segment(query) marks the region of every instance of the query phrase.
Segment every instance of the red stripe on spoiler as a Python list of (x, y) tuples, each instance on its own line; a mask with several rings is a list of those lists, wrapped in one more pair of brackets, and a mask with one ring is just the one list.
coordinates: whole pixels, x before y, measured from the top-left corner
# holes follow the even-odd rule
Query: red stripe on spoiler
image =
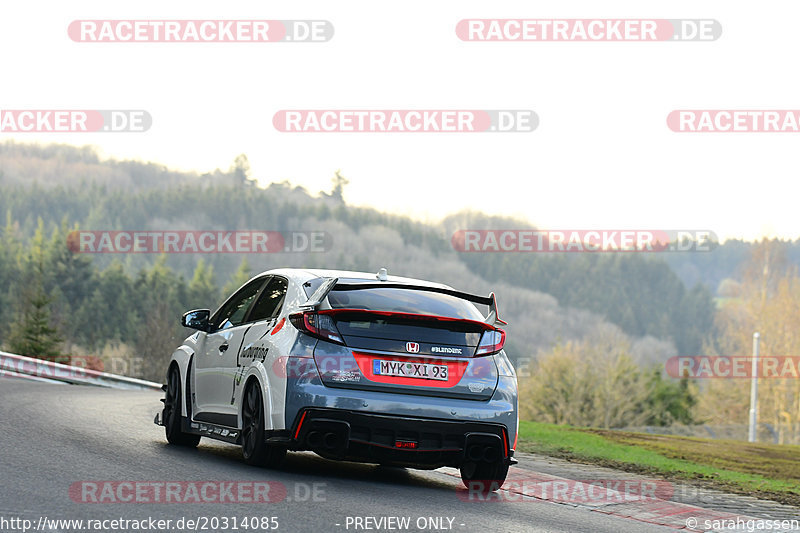
[(494, 326), (480, 321), (469, 319), (442, 316), (390, 311), (383, 311), (343, 308), (338, 308), (318, 311), (318, 314), (322, 314), (335, 316), (342, 314), (372, 315), (390, 318), (412, 320), (423, 321), (446, 322), (452, 322), (466, 324), (470, 325), (481, 331), (498, 330)]
[[(353, 351), (353, 355), (362, 373), (368, 380), (378, 383), (415, 386), (420, 387), (450, 388), (459, 383), (469, 365), (469, 361), (455, 361), (426, 358), (370, 354)], [(373, 363), (375, 359), (408, 363), (446, 364), (448, 368), (448, 379), (444, 381), (428, 379), (376, 375), (373, 371)]]

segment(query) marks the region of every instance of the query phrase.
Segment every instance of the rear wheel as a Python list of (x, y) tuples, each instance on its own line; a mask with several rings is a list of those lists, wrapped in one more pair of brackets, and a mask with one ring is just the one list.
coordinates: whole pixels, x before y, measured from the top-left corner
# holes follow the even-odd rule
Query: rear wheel
[(493, 462), (468, 462), (462, 465), (460, 469), (461, 477), (463, 484), (470, 490), (476, 490), (480, 492), (489, 492), (497, 490), (503, 485), (507, 476), (509, 465), (505, 464), (504, 460)]
[(286, 455), (286, 448), (278, 446), (272, 446), (265, 443), (265, 417), (263, 403), (259, 384), (254, 381), (248, 386), (243, 397), (242, 418), (243, 425), (241, 434), (243, 454), (246, 463), (253, 465), (276, 467), (281, 465)]
[(170, 444), (191, 447), (196, 447), (200, 440), (200, 436), (183, 432), (181, 427), (182, 391), (180, 373), (177, 367), (172, 367), (168, 374), (167, 387), (165, 397), (163, 414), (166, 437)]

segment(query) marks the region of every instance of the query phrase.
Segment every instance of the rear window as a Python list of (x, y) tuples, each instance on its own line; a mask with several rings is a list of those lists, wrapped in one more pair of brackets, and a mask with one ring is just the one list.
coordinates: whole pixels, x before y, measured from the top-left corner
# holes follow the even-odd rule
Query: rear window
[(484, 317), (472, 303), (450, 295), (424, 291), (393, 288), (374, 288), (370, 289), (348, 290), (343, 291), (333, 290), (328, 295), (329, 305), (334, 309), (358, 309), (442, 316), (456, 318), (483, 321)]

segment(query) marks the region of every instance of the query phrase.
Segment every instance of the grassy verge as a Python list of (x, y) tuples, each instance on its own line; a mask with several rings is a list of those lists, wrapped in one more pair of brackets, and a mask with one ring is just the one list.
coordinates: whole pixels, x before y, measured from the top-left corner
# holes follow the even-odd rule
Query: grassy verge
[(602, 465), (632, 472), (654, 475), (675, 480), (686, 480), (727, 491), (771, 499), (800, 507), (800, 446), (757, 444), (735, 441), (608, 431), (520, 421), (519, 450), (564, 458), (573, 461)]

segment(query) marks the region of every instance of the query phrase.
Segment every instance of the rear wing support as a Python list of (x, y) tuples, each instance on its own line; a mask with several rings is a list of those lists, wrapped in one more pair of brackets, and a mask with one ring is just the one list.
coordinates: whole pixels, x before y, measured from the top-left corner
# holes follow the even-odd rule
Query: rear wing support
[(507, 322), (499, 318), (499, 312), (496, 301), (496, 297), (494, 292), (491, 292), (489, 298), (491, 299), (491, 303), (489, 305), (489, 313), (485, 321), (487, 323), (491, 325), (501, 324), (503, 325), (507, 325)]
[(325, 280), (309, 298), (305, 303), (300, 306), (301, 309), (312, 310), (319, 306), (338, 282), (338, 278), (326, 278)]

